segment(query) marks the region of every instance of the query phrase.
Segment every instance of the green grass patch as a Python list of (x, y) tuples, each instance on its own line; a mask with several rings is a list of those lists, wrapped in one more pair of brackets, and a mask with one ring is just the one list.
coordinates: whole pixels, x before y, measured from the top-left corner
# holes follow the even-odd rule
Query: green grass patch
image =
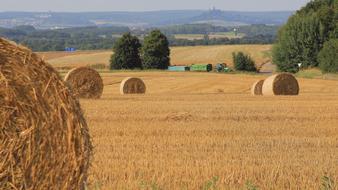
[(338, 80), (338, 73), (329, 73), (323, 74), (319, 69), (315, 68), (312, 69), (304, 70), (299, 71), (296, 75), (296, 76), (301, 78), (316, 79), (334, 80)]
[(319, 78), (323, 78), (323, 73), (318, 69), (310, 69), (308, 70), (303, 70), (299, 71), (296, 75), (297, 77), (306, 78), (312, 79)]

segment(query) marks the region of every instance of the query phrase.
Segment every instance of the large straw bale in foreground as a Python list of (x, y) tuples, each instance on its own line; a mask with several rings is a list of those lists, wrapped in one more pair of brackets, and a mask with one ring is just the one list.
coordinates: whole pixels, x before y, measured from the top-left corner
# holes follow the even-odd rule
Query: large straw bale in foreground
[(123, 94), (144, 94), (146, 91), (146, 87), (144, 83), (141, 79), (137, 78), (133, 78), (129, 77), (125, 79), (121, 82), (120, 89), (120, 93)]
[(263, 85), (262, 90), (263, 95), (298, 95), (299, 93), (299, 85), (297, 80), (292, 74), (286, 73), (280, 73), (282, 74), (278, 74), (271, 76), (265, 80)]
[(103, 81), (100, 75), (96, 70), (86, 67), (78, 67), (80, 68), (75, 68), (69, 71), (65, 78), (66, 83), (69, 85), (73, 92), (75, 96), (76, 96), (80, 98), (90, 98), (97, 99), (101, 97), (103, 90)]
[(14, 43), (0, 38), (0, 151), (0, 189), (17, 189), (40, 190), (44, 189), (55, 190), (65, 189), (70, 190), (84, 189), (84, 185), (86, 181), (91, 149), (91, 144), (87, 125), (82, 113), (79, 103), (72, 95), (68, 88), (61, 79), (56, 71), (50, 66), (46, 64), (35, 54), (29, 50)]
[(253, 85), (251, 89), (251, 94), (256, 96), (257, 95), (262, 95), (262, 88), (264, 81), (265, 80), (259, 80), (257, 81), (253, 84)]

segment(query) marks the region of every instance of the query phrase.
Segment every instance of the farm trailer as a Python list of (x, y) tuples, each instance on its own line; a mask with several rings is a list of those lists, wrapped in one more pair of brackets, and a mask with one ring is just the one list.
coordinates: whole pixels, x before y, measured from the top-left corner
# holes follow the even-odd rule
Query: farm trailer
[(190, 67), (186, 66), (169, 66), (168, 69), (170, 71), (190, 71)]
[(209, 72), (213, 70), (213, 68), (212, 64), (193, 64), (192, 66), (191, 64), (190, 70), (193, 71), (205, 72)]

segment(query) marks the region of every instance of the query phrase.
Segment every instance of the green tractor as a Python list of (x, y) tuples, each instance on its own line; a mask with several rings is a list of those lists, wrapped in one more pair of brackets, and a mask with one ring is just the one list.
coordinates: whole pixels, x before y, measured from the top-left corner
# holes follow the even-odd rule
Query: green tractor
[(218, 63), (218, 65), (217, 63), (215, 68), (216, 72), (223, 72), (226, 65), (222, 63)]
[(215, 68), (216, 72), (220, 72), (218, 73), (222, 72), (229, 73), (227, 72), (232, 72), (232, 69), (229, 67), (224, 63), (218, 63)]

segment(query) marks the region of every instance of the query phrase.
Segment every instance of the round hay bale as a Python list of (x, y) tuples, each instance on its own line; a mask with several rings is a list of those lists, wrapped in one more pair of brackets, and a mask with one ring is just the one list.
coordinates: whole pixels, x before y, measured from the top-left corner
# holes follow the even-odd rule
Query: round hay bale
[(96, 70), (86, 67), (78, 67), (80, 68), (75, 68), (69, 71), (64, 80), (66, 81), (66, 82), (70, 87), (72, 89), (75, 96), (81, 98), (97, 99), (101, 97), (103, 90), (103, 81), (100, 75)]
[(57, 72), (40, 58), (28, 49), (17, 45), (0, 37), (0, 142), (0, 189), (48, 189), (55, 190), (66, 189), (73, 190), (84, 189), (87, 178), (87, 172), (92, 148), (88, 131), (88, 127), (81, 110), (79, 103), (59, 76)]
[(257, 95), (262, 95), (262, 88), (264, 81), (265, 80), (259, 80), (257, 81), (253, 84), (253, 85), (251, 89), (251, 94), (256, 96)]
[(144, 94), (146, 92), (146, 88), (145, 83), (141, 80), (142, 79), (129, 77), (125, 79), (121, 82), (120, 89), (120, 93), (123, 94)]
[(263, 95), (298, 95), (299, 93), (299, 85), (297, 80), (292, 74), (286, 73), (280, 73), (282, 74), (277, 74), (269, 77), (265, 80), (263, 85), (262, 90)]

